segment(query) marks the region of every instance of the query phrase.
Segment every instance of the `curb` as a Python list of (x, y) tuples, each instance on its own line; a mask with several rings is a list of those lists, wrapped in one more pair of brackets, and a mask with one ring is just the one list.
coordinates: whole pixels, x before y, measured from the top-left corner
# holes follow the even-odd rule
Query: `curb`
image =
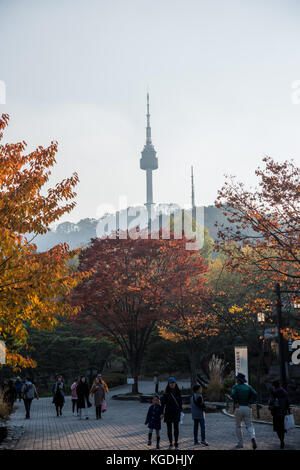
[[(273, 425), (273, 423), (268, 421), (264, 421), (255, 419), (252, 420), (253, 423), (269, 425)], [(226, 409), (222, 409), (222, 414), (231, 418), (234, 418), (234, 415), (227, 412)], [(299, 425), (295, 425), (294, 428), (299, 429), (300, 429), (300, 427)]]

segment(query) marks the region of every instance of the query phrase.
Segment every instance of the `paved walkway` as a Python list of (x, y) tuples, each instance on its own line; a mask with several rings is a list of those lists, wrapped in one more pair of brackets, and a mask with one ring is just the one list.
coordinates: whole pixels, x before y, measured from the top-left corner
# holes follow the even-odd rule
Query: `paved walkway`
[[(51, 398), (44, 398), (33, 401), (31, 419), (24, 420), (24, 407), (21, 403), (11, 420), (13, 425), (24, 425), (24, 432), (15, 449), (62, 450), (100, 450), (126, 450), (149, 449), (147, 445), (147, 428), (144, 424), (146, 413), (149, 405), (133, 401), (126, 401), (111, 400), (111, 396), (117, 393), (130, 391), (130, 387), (126, 385), (112, 390), (107, 397), (108, 407), (101, 420), (95, 420), (94, 408), (89, 408), (89, 420), (80, 420), (71, 414), (71, 398), (67, 397), (62, 417), (56, 417), (55, 409)], [(234, 420), (219, 413), (206, 414), (207, 440), (211, 445), (206, 449), (216, 450), (225, 449), (232, 449), (236, 442), (235, 435)], [(258, 445), (260, 449), (279, 449), (278, 440), (270, 425), (255, 424)], [(190, 413), (185, 415), (184, 424), (180, 426), (180, 449), (185, 450), (194, 450), (192, 421)], [(294, 429), (288, 432), (286, 440), (286, 449), (300, 449), (300, 429)], [(161, 449), (168, 449), (168, 443), (165, 424), (163, 422), (161, 437)], [(153, 384), (149, 382), (141, 382), (140, 391), (148, 393), (153, 391)], [(250, 449), (249, 438), (245, 430), (246, 449)], [(203, 450), (203, 446), (194, 448)]]

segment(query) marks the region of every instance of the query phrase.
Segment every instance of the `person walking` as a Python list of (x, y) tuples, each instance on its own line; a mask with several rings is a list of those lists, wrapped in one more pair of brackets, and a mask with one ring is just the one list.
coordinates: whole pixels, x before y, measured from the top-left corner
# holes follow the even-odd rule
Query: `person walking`
[(251, 438), (253, 450), (255, 450), (257, 447), (255, 436), (255, 431), (252, 422), (252, 412), (251, 405), (255, 403), (257, 398), (257, 394), (255, 390), (245, 382), (247, 382), (245, 375), (239, 372), (235, 377), (236, 381), (236, 385), (233, 386), (231, 395), (233, 399), (234, 403), (235, 413), (236, 433), (238, 442), (235, 448), (238, 449), (243, 448), (242, 422), (244, 422), (249, 433)]
[(76, 377), (73, 383), (70, 388), (71, 388), (71, 392), (72, 408), (72, 413), (74, 417), (75, 415), (75, 408), (76, 410), (77, 416), (79, 415), (78, 408), (78, 401), (77, 390), (78, 380)]
[(199, 424), (201, 429), (201, 445), (206, 446), (210, 445), (206, 442), (205, 429), (205, 405), (202, 394), (202, 386), (198, 384), (193, 387), (193, 395), (190, 400), (191, 408), (192, 418), (194, 422), (194, 446), (199, 444), (198, 438), (198, 434)]
[(96, 412), (96, 420), (101, 419), (101, 413), (103, 401), (105, 400), (105, 391), (103, 386), (98, 378), (96, 378), (94, 384), (93, 384), (90, 392), (94, 397), (94, 401)]
[(18, 398), (20, 402), (22, 399), (22, 391), (23, 383), (20, 377), (17, 377), (16, 381), (15, 382), (16, 398), (17, 400)]
[(148, 446), (152, 446), (152, 439), (153, 429), (156, 433), (156, 449), (160, 449), (160, 432), (161, 428), (162, 408), (159, 395), (155, 395), (152, 400), (152, 404), (149, 408), (147, 414), (145, 424), (146, 425), (148, 424), (149, 431), (148, 436)]
[(25, 419), (30, 419), (30, 412), (32, 401), (35, 398), (39, 399), (39, 397), (35, 385), (31, 382), (30, 378), (27, 378), (22, 388), (22, 393), (26, 414)]
[(53, 392), (53, 402), (56, 408), (57, 417), (62, 416), (62, 410), (65, 400), (65, 390), (62, 376), (60, 375), (59, 375), (55, 384), (54, 384), (52, 392)]
[(77, 386), (76, 390), (78, 398), (78, 403), (79, 417), (81, 420), (82, 416), (82, 409), (86, 410), (85, 411), (85, 419), (89, 419), (88, 414), (88, 408), (92, 406), (89, 400), (89, 394), (90, 392), (88, 384), (85, 376), (81, 376), (80, 380)]
[(280, 447), (282, 450), (285, 446), (284, 442), (285, 432), (284, 423), (285, 417), (290, 411), (290, 405), (287, 391), (283, 388), (278, 380), (277, 380), (272, 383), (271, 396), (269, 402), (269, 408), (271, 412), (273, 419), (273, 429), (277, 434), (279, 438), (280, 442)]
[(164, 421), (167, 425), (167, 430), (169, 442), (169, 449), (172, 449), (173, 445), (173, 434), (172, 430), (174, 427), (174, 433), (175, 449), (177, 450), (179, 447), (178, 441), (179, 435), (179, 426), (180, 418), (182, 410), (182, 400), (179, 388), (174, 377), (170, 377), (164, 394), (161, 401), (162, 409), (162, 414), (164, 417)]

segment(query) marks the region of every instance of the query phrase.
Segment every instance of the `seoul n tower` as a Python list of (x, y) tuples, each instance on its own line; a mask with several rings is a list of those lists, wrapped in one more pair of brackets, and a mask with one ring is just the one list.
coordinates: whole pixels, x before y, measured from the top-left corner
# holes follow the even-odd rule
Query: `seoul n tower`
[(153, 194), (152, 175), (152, 171), (158, 168), (158, 160), (156, 156), (156, 152), (152, 143), (151, 136), (150, 118), (149, 107), (149, 93), (147, 93), (147, 116), (146, 139), (146, 143), (142, 152), (141, 153), (142, 157), (140, 160), (140, 168), (146, 171), (146, 204), (148, 215), (148, 220), (152, 219), (151, 218), (151, 207), (153, 204)]

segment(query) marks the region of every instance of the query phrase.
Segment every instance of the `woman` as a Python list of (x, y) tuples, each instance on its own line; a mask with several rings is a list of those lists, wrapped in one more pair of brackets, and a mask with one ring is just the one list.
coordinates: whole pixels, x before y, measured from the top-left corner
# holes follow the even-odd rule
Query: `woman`
[(64, 395), (65, 397), (65, 392), (63, 380), (62, 376), (58, 376), (56, 382), (53, 387), (53, 404), (54, 402), (56, 408), (57, 416), (62, 416), (62, 410), (65, 400)]
[(182, 400), (180, 392), (177, 384), (175, 378), (170, 377), (164, 394), (161, 401), (162, 409), (162, 414), (167, 425), (168, 436), (170, 445), (169, 444), (169, 449), (172, 449), (173, 445), (172, 426), (174, 429), (174, 433), (175, 449), (177, 450), (179, 447), (178, 443), (179, 431), (179, 427), (180, 417), (182, 410)]
[(96, 420), (101, 419), (101, 414), (102, 404), (105, 399), (105, 392), (104, 388), (97, 377), (91, 389), (91, 393), (94, 397), (94, 402), (96, 410)]
[(285, 416), (290, 412), (289, 406), (289, 402), (288, 395), (287, 391), (283, 388), (278, 380), (277, 380), (272, 383), (271, 397), (269, 403), (269, 408), (273, 417), (273, 429), (277, 434), (280, 440), (280, 448), (283, 449), (285, 445), (284, 442), (284, 437), (285, 433), (284, 424)]
[(77, 416), (79, 415), (78, 410), (78, 399), (77, 392), (78, 380), (76, 377), (73, 383), (70, 388), (71, 388), (72, 409), (73, 416), (75, 416), (75, 408), (76, 410)]
[(82, 409), (86, 410), (85, 411), (85, 418), (88, 419), (88, 409), (91, 405), (90, 401), (89, 400), (89, 393), (90, 393), (88, 384), (85, 376), (81, 376), (80, 380), (77, 386), (76, 390), (78, 398), (77, 404), (79, 412), (79, 417), (81, 420), (82, 414)]

